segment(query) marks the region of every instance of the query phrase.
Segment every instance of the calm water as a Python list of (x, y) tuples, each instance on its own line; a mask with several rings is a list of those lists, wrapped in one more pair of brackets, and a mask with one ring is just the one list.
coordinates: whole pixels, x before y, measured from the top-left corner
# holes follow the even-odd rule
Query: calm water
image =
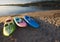
[[(44, 11), (49, 10), (54, 8), (55, 7), (40, 7), (34, 6), (26, 7), (14, 6), (0, 6), (0, 16), (11, 15), (19, 14), (24, 13), (31, 12), (40, 11)], [(60, 7), (59, 6), (59, 8), (60, 8)], [(56, 9), (57, 8), (55, 8), (55, 9)]]
[(0, 6), (0, 16), (7, 15), (11, 15), (23, 13), (30, 12), (37, 11), (41, 10), (37, 7), (33, 6), (29, 7), (25, 7), (13, 6)]

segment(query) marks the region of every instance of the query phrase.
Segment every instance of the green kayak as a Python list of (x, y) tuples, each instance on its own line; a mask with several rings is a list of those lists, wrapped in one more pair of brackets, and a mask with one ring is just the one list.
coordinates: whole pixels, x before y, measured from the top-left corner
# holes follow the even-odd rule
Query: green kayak
[(5, 22), (3, 30), (3, 35), (5, 36), (9, 36), (14, 32), (16, 28), (12, 18), (8, 18)]

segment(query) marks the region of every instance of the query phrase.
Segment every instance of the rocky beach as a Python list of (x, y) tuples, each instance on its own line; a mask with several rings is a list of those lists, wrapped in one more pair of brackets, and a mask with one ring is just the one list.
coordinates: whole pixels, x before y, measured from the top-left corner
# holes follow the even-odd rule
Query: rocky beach
[[(47, 11), (43, 11), (33, 12), (21, 14), (8, 16), (1, 16), (0, 19), (0, 42), (60, 42), (60, 10), (51, 10)], [(37, 29), (32, 28), (34, 27), (27, 26), (26, 28), (22, 28), (16, 27), (16, 30), (15, 31), (11, 36), (7, 37), (3, 36), (2, 30), (3, 28), (4, 23), (6, 18), (12, 17), (12, 18), (16, 16), (21, 17), (19, 18), (24, 18), (22, 17), (26, 15), (31, 16), (33, 18), (40, 24), (40, 27)]]

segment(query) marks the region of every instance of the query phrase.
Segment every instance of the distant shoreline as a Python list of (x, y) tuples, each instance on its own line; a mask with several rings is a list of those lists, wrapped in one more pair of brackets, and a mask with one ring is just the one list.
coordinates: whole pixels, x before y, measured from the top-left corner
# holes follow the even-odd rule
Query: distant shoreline
[(60, 2), (58, 1), (44, 1), (46, 2), (42, 1), (44, 2), (35, 2), (31, 3), (19, 4), (4, 4), (0, 5), (1, 6), (20, 6), (24, 7), (31, 6), (60, 6)]

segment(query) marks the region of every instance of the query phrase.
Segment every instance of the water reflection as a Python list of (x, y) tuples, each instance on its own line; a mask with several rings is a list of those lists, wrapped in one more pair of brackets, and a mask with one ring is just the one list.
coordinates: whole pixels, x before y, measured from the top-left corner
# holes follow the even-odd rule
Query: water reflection
[(47, 7), (46, 5), (46, 7), (34, 6), (25, 7), (15, 6), (0, 6), (0, 16), (8, 15), (12, 15), (24, 13), (30, 12), (41, 11), (46, 11), (51, 10), (60, 9), (60, 7), (57, 7), (53, 6), (55, 7), (51, 6)]
[(36, 6), (26, 7), (14, 6), (0, 6), (0, 16), (5, 15), (11, 15), (23, 13), (28, 12), (38, 11), (41, 10), (37, 7)]

